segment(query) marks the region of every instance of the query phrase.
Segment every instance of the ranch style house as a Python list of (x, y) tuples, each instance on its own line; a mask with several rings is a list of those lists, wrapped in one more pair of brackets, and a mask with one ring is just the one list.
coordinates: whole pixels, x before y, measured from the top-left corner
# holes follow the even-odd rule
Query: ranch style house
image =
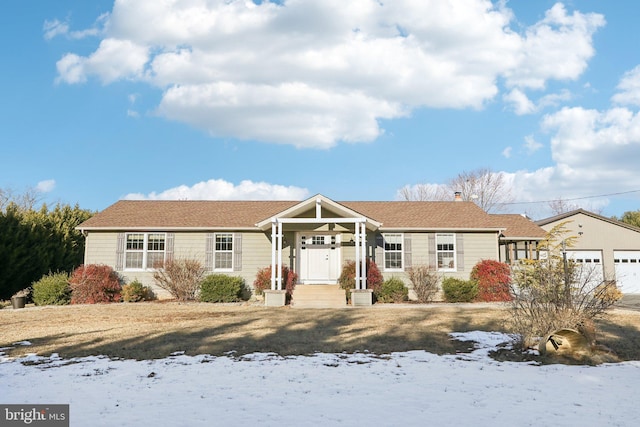
[(208, 272), (241, 276), (250, 288), (259, 269), (272, 265), (271, 290), (265, 293), (265, 305), (282, 305), (285, 301), (280, 266), (287, 266), (298, 274), (297, 290), (305, 285), (336, 287), (344, 262), (356, 259), (356, 288), (353, 300), (358, 306), (371, 304), (371, 295), (367, 287), (366, 259), (374, 261), (385, 279), (396, 276), (410, 286), (405, 272), (411, 265), (429, 265), (444, 275), (467, 279), (474, 265), (485, 258), (511, 263), (523, 258), (536, 258), (537, 244), (547, 236), (543, 229), (524, 216), (489, 214), (473, 203), (460, 200), (444, 201), (358, 201), (338, 202), (319, 194), (302, 201), (150, 201), (120, 200), (78, 226), (86, 237), (85, 264), (105, 264), (114, 268), (127, 282), (136, 279), (151, 287), (160, 299), (169, 296), (152, 282), (153, 269), (171, 257), (198, 259)]

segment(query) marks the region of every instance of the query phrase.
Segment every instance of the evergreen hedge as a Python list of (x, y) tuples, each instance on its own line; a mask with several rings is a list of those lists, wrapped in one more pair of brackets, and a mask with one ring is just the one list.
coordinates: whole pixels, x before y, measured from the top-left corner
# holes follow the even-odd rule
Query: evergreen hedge
[(213, 274), (204, 278), (200, 285), (200, 301), (205, 302), (212, 302), (216, 303), (221, 302), (235, 302), (241, 300), (243, 289), (245, 284), (243, 279), (238, 276), (230, 276), (222, 274)]

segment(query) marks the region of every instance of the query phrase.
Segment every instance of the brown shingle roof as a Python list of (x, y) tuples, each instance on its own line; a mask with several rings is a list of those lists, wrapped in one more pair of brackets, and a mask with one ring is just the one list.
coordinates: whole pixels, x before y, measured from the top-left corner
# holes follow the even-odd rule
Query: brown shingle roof
[(142, 229), (199, 228), (252, 228), (259, 221), (274, 215), (298, 203), (290, 201), (143, 201), (121, 200), (112, 205), (83, 223), (77, 228), (84, 229), (106, 228), (113, 229), (119, 228), (126, 229), (138, 228)]
[(372, 202), (365, 201), (361, 202), (340, 202), (341, 204), (370, 218), (382, 223), (382, 228), (429, 229), (442, 229), (499, 228), (483, 210), (472, 202), (440, 202), (402, 201), (386, 202), (382, 201)]
[[(123, 200), (115, 203), (79, 226), (80, 229), (181, 229), (188, 228), (209, 229), (232, 228), (240, 229), (254, 228), (256, 223), (269, 218), (300, 203), (299, 201), (137, 201)], [(357, 202), (351, 201), (338, 203), (369, 218), (382, 223), (382, 228), (425, 229), (496, 229), (505, 227), (472, 202), (405, 202), (399, 201)]]
[(546, 237), (546, 231), (530, 219), (518, 214), (492, 214), (491, 216), (495, 223), (507, 228), (503, 232), (504, 237), (508, 239), (518, 239), (527, 238), (542, 239)]

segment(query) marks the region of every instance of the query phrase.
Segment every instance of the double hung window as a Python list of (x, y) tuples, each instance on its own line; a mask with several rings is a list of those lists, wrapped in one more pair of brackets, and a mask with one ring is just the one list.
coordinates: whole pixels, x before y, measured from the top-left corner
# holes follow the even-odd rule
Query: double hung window
[(214, 269), (221, 271), (233, 271), (233, 233), (215, 233), (215, 244)]
[(455, 234), (447, 233), (440, 234), (436, 234), (436, 253), (438, 270), (442, 270), (444, 271), (456, 269), (456, 265)]
[(384, 262), (385, 270), (402, 270), (403, 266), (403, 235), (400, 233), (389, 233), (387, 234), (383, 234), (384, 244)]
[(141, 270), (158, 268), (162, 267), (165, 260), (165, 249), (166, 233), (127, 233), (125, 239), (126, 239), (125, 248), (125, 269)]

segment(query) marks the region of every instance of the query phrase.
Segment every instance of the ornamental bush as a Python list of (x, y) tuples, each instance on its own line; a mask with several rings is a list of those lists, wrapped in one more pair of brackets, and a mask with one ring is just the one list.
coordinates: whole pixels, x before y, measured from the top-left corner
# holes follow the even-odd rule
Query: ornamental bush
[(482, 260), (473, 267), (469, 278), (477, 283), (478, 291), (477, 301), (490, 302), (498, 301), (502, 302), (509, 301), (513, 299), (510, 289), (511, 277), (511, 271), (509, 265), (495, 260)]
[[(341, 288), (345, 289), (348, 298), (350, 298), (350, 290), (355, 288), (355, 261), (351, 260), (347, 260), (343, 266), (341, 274), (338, 280)], [(367, 289), (372, 289), (375, 295), (378, 292), (384, 280), (376, 264), (367, 258), (366, 262), (367, 270)]]
[(180, 301), (192, 301), (196, 300), (199, 289), (205, 270), (200, 261), (194, 259), (182, 258), (167, 260), (162, 267), (154, 271), (153, 278), (156, 284), (161, 288), (169, 292), (172, 296)]
[(110, 267), (106, 265), (89, 264), (83, 265), (74, 270), (69, 280), (71, 291), (71, 304), (89, 304), (119, 302), (121, 299), (121, 289), (120, 279), (116, 272)]
[(144, 285), (136, 279), (128, 284), (124, 285), (122, 288), (122, 298), (124, 302), (132, 302), (149, 301), (155, 298), (152, 289), (148, 286)]
[(384, 303), (400, 303), (406, 301), (408, 298), (408, 289), (402, 280), (395, 277), (393, 277), (383, 282), (380, 288), (376, 294), (377, 301)]
[(442, 280), (442, 288), (445, 301), (450, 303), (461, 302), (470, 302), (474, 301), (478, 293), (478, 288), (476, 282), (469, 280), (464, 280), (451, 277), (448, 277)]
[[(256, 295), (262, 295), (264, 291), (271, 288), (271, 276), (272, 268), (270, 264), (269, 266), (261, 269), (257, 273), (253, 285), (254, 291)], [(298, 276), (294, 271), (283, 265), (282, 268), (282, 279), (287, 295), (290, 297), (293, 293)]]
[(33, 291), (32, 298), (35, 304), (39, 306), (48, 305), (66, 305), (70, 303), (71, 299), (71, 291), (69, 283), (69, 275), (65, 272), (58, 272), (45, 275), (39, 280), (32, 284)]
[(240, 301), (244, 286), (244, 279), (238, 276), (230, 276), (223, 274), (213, 274), (208, 276), (201, 282), (200, 289), (200, 301), (205, 302), (211, 302), (215, 303), (220, 302), (233, 302)]
[(434, 299), (438, 292), (440, 279), (440, 275), (435, 268), (424, 265), (417, 265), (408, 268), (407, 271), (408, 276), (411, 283), (417, 299), (421, 303), (429, 303)]

